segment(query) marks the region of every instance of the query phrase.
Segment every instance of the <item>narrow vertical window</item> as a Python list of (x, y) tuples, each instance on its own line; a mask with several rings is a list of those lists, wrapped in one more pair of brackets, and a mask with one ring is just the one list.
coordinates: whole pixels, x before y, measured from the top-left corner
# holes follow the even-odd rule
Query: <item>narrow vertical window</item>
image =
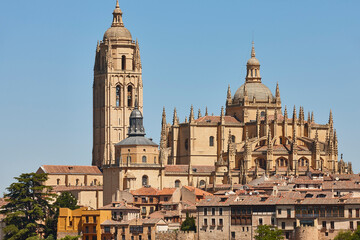
[(255, 69), (255, 78), (257, 75), (257, 69)]
[(215, 137), (211, 136), (209, 138), (209, 146), (214, 146), (214, 138)]
[(120, 93), (121, 89), (119, 85), (117, 86), (116, 87), (116, 107), (119, 107), (120, 105), (120, 98), (121, 94)]
[(144, 175), (142, 178), (142, 185), (144, 186), (148, 185), (148, 176)]
[(132, 104), (133, 100), (132, 102), (133, 95), (132, 90), (133, 90), (131, 85), (127, 87), (129, 88), (127, 89), (128, 91), (127, 95), (128, 99), (128, 107), (132, 107)]
[(122, 59), (121, 63), (122, 65), (122, 70), (126, 70), (126, 56), (124, 55), (122, 55)]
[(235, 143), (236, 138), (233, 134), (231, 137), (232, 141), (232, 143)]
[(146, 163), (147, 161), (147, 157), (146, 156), (142, 156), (142, 163)]
[(251, 69), (251, 77), (253, 77), (253, 69)]

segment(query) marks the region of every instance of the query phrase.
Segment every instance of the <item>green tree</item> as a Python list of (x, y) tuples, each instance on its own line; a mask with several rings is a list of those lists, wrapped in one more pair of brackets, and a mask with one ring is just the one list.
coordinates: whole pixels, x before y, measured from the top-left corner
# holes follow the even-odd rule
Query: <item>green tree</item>
[(26, 173), (14, 178), (18, 181), (13, 183), (7, 188), (8, 193), (4, 194), (7, 204), (3, 206), (0, 212), (6, 215), (4, 221), (7, 225), (4, 229), (5, 239), (16, 240), (25, 240), (28, 238), (36, 236), (44, 231), (44, 222), (51, 209), (49, 201), (51, 201), (54, 195), (50, 193), (52, 187), (44, 186), (43, 184), (47, 179), (47, 174)]
[(56, 236), (57, 232), (57, 225), (59, 214), (59, 208), (68, 208), (72, 210), (79, 208), (77, 204), (77, 199), (69, 192), (62, 192), (56, 199), (52, 206), (51, 212), (45, 222), (45, 228), (44, 233), (46, 238), (50, 237), (51, 236)]
[(357, 229), (357, 230), (353, 232), (349, 230), (345, 231), (340, 231), (336, 237), (335, 236), (334, 240), (360, 240), (360, 229)]
[(196, 228), (195, 221), (194, 217), (189, 217), (188, 212), (186, 215), (186, 218), (184, 222), (182, 223), (181, 228), (182, 231), (196, 231)]
[(283, 232), (283, 231), (273, 226), (267, 225), (261, 225), (259, 226), (258, 226), (255, 232), (256, 232), (255, 240), (280, 240), (284, 239)]

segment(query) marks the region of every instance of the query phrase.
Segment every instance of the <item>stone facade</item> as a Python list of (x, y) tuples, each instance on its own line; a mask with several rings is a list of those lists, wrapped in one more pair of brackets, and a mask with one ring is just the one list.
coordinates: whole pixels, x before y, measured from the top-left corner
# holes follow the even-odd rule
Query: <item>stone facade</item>
[[(133, 41), (130, 32), (123, 26), (122, 13), (117, 3), (115, 8), (112, 27), (105, 32), (103, 40), (98, 45), (96, 54), (94, 74), (94, 126), (93, 165), (103, 168), (105, 185), (105, 204), (114, 201), (114, 196), (117, 190), (135, 190), (146, 184), (158, 189), (175, 187), (183, 185), (199, 187), (206, 189), (211, 187), (215, 190), (217, 185), (227, 185), (229, 189), (236, 184), (244, 184), (263, 175), (270, 176), (277, 174), (298, 176), (308, 174), (310, 170), (326, 173), (352, 173), (351, 164), (338, 159), (338, 142), (331, 110), (328, 123), (320, 124), (315, 122), (314, 114), (309, 112), (306, 119), (304, 107), (300, 107), (299, 113), (295, 107), (290, 118), (286, 107), (282, 109), (279, 84), (276, 85), (275, 94), (264, 84), (260, 72), (260, 61), (256, 58), (254, 44), (251, 50), (251, 56), (247, 63), (245, 81), (233, 95), (229, 86), (226, 99), (226, 109), (222, 108), (219, 116), (210, 116), (206, 110), (203, 117), (200, 110), (196, 117), (192, 106), (189, 117), (184, 122), (180, 122), (175, 108), (172, 123), (167, 122), (165, 109), (163, 110), (161, 128), (161, 137), (159, 146), (149, 139), (142, 141), (134, 141), (134, 130), (138, 127), (130, 121), (137, 121), (132, 114), (142, 117), (142, 87), (140, 54), (138, 43)], [(141, 131), (144, 137), (146, 131)]]
[(113, 21), (111, 26), (105, 33), (102, 40), (97, 44), (94, 71), (93, 94), (93, 157), (92, 164), (99, 167), (115, 159), (115, 153), (114, 144), (126, 138), (129, 124), (129, 116), (135, 105), (135, 97), (138, 101), (139, 110), (142, 111), (143, 105), (143, 94), (142, 71), (139, 46), (138, 41), (134, 41), (130, 33), (124, 26), (122, 19), (122, 13), (117, 2), (116, 8), (113, 13)]

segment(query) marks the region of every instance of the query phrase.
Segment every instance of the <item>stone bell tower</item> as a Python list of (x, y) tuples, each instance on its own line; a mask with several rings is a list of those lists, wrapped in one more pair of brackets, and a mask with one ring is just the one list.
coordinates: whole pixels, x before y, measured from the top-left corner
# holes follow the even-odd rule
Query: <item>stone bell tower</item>
[(94, 69), (93, 96), (93, 141), (92, 164), (101, 168), (105, 164), (111, 162), (115, 157), (114, 144), (126, 138), (129, 124), (129, 117), (135, 105), (135, 98), (137, 98), (139, 111), (143, 111), (143, 95), (142, 70), (138, 40), (134, 41), (129, 30), (125, 28), (122, 18), (122, 13), (117, 0), (115, 8), (113, 12), (113, 19), (111, 27), (105, 33), (102, 41), (98, 42), (96, 49), (96, 53)]

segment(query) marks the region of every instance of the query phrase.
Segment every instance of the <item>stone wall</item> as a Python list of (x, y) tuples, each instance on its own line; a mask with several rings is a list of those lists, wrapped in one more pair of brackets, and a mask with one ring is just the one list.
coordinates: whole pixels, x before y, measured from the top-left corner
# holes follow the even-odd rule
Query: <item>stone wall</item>
[(162, 232), (156, 233), (156, 239), (159, 240), (198, 240), (197, 234), (194, 232), (173, 231), (172, 231), (170, 232)]
[(295, 239), (298, 240), (318, 240), (318, 230), (316, 227), (306, 226), (300, 226), (302, 227), (297, 227), (295, 231)]

